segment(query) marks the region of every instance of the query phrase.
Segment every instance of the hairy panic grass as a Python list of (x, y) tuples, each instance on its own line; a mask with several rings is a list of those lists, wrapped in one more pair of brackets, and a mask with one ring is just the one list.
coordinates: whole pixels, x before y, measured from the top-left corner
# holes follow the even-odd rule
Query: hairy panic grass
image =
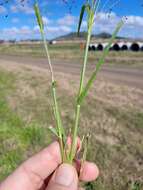
[[(66, 134), (65, 129), (62, 122), (61, 113), (58, 102), (57, 95), (56, 86), (56, 82), (51, 61), (47, 43), (44, 31), (44, 26), (41, 14), (39, 8), (38, 3), (35, 3), (34, 7), (35, 13), (40, 30), (41, 35), (46, 54), (51, 75), (51, 89), (53, 101), (54, 108), (53, 112), (55, 119), (56, 123), (56, 127), (50, 127), (49, 129), (56, 135), (58, 139), (60, 144), (61, 154), (63, 162), (69, 163), (72, 164), (77, 154), (78, 134), (79, 124), (80, 114), (82, 106), (82, 104), (86, 97), (96, 78), (97, 74), (100, 70), (101, 66), (104, 64), (106, 56), (107, 56), (110, 48), (117, 34), (123, 25), (123, 20), (120, 21), (116, 27), (108, 44), (104, 50), (102, 55), (99, 60), (94, 70), (91, 74), (86, 84), (85, 82), (85, 78), (86, 70), (88, 59), (89, 43), (90, 45), (92, 31), (94, 24), (96, 15), (98, 11), (100, 3), (100, 0), (86, 0), (84, 4), (82, 5), (80, 15), (78, 27), (78, 34), (79, 34), (84, 16), (86, 14), (87, 30), (86, 46), (85, 49), (83, 63), (80, 76), (80, 82), (79, 89), (76, 96), (75, 117), (71, 133), (71, 143), (70, 150), (67, 144), (69, 134)], [(86, 136), (82, 138), (83, 149), (84, 149), (82, 162), (83, 161), (87, 158), (86, 157), (89, 138), (89, 135)]]

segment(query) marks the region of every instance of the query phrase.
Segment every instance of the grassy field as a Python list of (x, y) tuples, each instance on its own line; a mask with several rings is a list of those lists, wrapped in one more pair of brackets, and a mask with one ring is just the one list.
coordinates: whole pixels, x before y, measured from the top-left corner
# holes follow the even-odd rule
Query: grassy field
[[(50, 45), (50, 52), (52, 59), (66, 59), (78, 62), (82, 60), (83, 58), (83, 51), (84, 50), (80, 49), (80, 44), (76, 44), (72, 43), (74, 44), (60, 44)], [(43, 45), (39, 44), (13, 44), (9, 45), (0, 45), (0, 54), (4, 55), (27, 55), (37, 57), (41, 57), (45, 56), (45, 54), (43, 50)], [(134, 52), (130, 51), (120, 52), (111, 51), (106, 61), (109, 64), (113, 64), (135, 66), (143, 66), (143, 52)], [(90, 62), (94, 62), (98, 60), (101, 55), (102, 52), (92, 51), (89, 54), (89, 60)]]
[(0, 71), (0, 143), (0, 179), (2, 179), (8, 175), (17, 165), (29, 155), (32, 150), (37, 151), (35, 150), (39, 147), (44, 146), (44, 141), (47, 145), (49, 138), (46, 137), (45, 132), (46, 128), (43, 128), (35, 122), (29, 122), (29, 123), (23, 120), (23, 119), (19, 114), (19, 113), (11, 109), (10, 104), (9, 106), (8, 100), (14, 92), (15, 92), (16, 88), (15, 84), (16, 80), (15, 76), (11, 73), (3, 71)]
[[(96, 162), (100, 169), (100, 176), (96, 182), (92, 183), (86, 184), (86, 188), (90, 190), (141, 190), (143, 187), (143, 157), (142, 153), (143, 142), (142, 138), (143, 130), (143, 104), (142, 99), (143, 95), (143, 91), (126, 87), (111, 84), (102, 80), (97, 81), (86, 102), (83, 106), (83, 110), (81, 116), (80, 126), (82, 127), (80, 131), (81, 135), (90, 132), (92, 136), (88, 155), (88, 159)], [(24, 160), (31, 155), (49, 144), (53, 138), (47, 128), (51, 125), (55, 125), (51, 115), (50, 102), (50, 85), (47, 71), (30, 66), (10, 65), (1, 65), (0, 66), (0, 143), (0, 180), (4, 179), (6, 176)], [(74, 95), (78, 86), (77, 82), (79, 78), (68, 75), (57, 73), (59, 100), (61, 101), (62, 115), (64, 119), (64, 124), (68, 130), (72, 125), (74, 105)]]

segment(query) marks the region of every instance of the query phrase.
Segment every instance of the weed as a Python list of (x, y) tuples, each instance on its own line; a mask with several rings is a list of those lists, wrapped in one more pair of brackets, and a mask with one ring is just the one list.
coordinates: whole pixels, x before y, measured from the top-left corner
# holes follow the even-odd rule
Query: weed
[[(89, 46), (91, 38), (93, 25), (94, 25), (95, 17), (96, 14), (99, 6), (100, 1), (90, 0), (92, 1), (86, 1), (86, 3), (82, 5), (79, 22), (78, 29), (78, 34), (79, 34), (84, 15), (86, 12), (87, 18), (87, 34), (86, 45), (83, 64), (81, 72), (79, 90), (76, 99), (75, 118), (74, 125), (72, 129), (72, 141), (71, 150), (66, 151), (66, 139), (67, 139), (63, 125), (60, 112), (61, 112), (59, 106), (58, 102), (56, 89), (57, 83), (55, 79), (55, 78), (52, 65), (47, 43), (44, 30), (44, 25), (40, 11), (38, 5), (38, 3), (35, 3), (34, 7), (35, 13), (39, 27), (43, 42), (48, 62), (49, 68), (51, 75), (51, 89), (53, 100), (54, 110), (54, 114), (56, 122), (56, 128), (50, 127), (49, 129), (58, 137), (60, 145), (61, 153), (62, 158), (63, 162), (67, 162), (72, 164), (74, 159), (76, 155), (77, 140), (78, 132), (79, 121), (81, 108), (82, 103), (86, 96), (87, 96), (88, 92), (96, 78), (98, 72), (105, 61), (105, 59), (109, 52), (109, 50), (117, 34), (123, 25), (123, 21), (120, 22), (117, 26), (106, 48), (104, 49), (103, 54), (99, 60), (98, 65), (97, 63), (96, 67), (88, 81), (87, 84), (83, 84), (85, 83), (85, 74), (87, 65), (88, 57)], [(86, 158), (85, 154), (84, 152), (83, 157)], [(86, 147), (85, 148), (85, 149), (87, 153)]]

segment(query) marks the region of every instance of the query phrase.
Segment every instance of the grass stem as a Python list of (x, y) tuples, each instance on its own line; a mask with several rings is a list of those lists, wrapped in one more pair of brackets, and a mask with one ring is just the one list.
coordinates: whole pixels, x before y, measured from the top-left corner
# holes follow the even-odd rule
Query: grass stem
[(88, 54), (89, 47), (91, 36), (91, 30), (89, 30), (87, 36), (86, 49), (85, 50), (84, 61), (81, 73), (80, 84), (79, 93), (78, 95), (79, 97), (83, 89), (85, 75), (86, 67), (87, 66)]
[(48, 49), (47, 42), (44, 32), (45, 31), (41, 31), (41, 35), (42, 37), (45, 50), (47, 58), (48, 58), (48, 63), (51, 75), (52, 83), (55, 81), (54, 76), (53, 70), (51, 62), (51, 60)]
[(44, 45), (45, 49), (49, 64), (51, 74), (52, 84), (52, 93), (54, 105), (55, 113), (55, 117), (57, 125), (59, 140), (61, 152), (63, 162), (65, 158), (64, 159), (65, 155), (64, 157), (64, 152), (63, 137), (65, 136), (63, 127), (61, 118), (59, 108), (57, 99), (56, 86), (56, 82), (54, 78), (53, 70), (52, 68), (51, 61), (48, 49), (47, 44), (44, 33), (42, 33), (43, 41), (44, 41)]
[(73, 130), (72, 143), (71, 151), (70, 156), (70, 158), (71, 164), (74, 158), (76, 153), (77, 139), (78, 130), (79, 122), (80, 112), (81, 106), (78, 102), (78, 100), (82, 92), (84, 84), (84, 81), (86, 69), (88, 59), (88, 55), (89, 47), (91, 36), (91, 29), (89, 29), (87, 36), (86, 46), (85, 51), (84, 57), (84, 61), (81, 73), (80, 82), (79, 92), (78, 95), (76, 105), (75, 123), (74, 126)]
[(80, 110), (81, 106), (79, 105), (77, 105), (76, 108), (75, 121), (73, 133), (72, 141), (72, 145), (70, 155), (70, 163), (72, 164), (74, 157), (75, 159), (77, 144), (77, 139), (78, 129), (80, 114)]
[(62, 160), (64, 161), (65, 157), (64, 152), (64, 144), (65, 136), (64, 129), (62, 123), (60, 112), (57, 99), (56, 86), (56, 82), (54, 76), (54, 74), (49, 53), (46, 37), (45, 33), (44, 32), (44, 26), (42, 18), (40, 12), (39, 7), (37, 2), (34, 6), (35, 13), (40, 30), (40, 31), (44, 46), (47, 58), (50, 71), (51, 75), (51, 81), (52, 91), (52, 95), (54, 107), (54, 113), (57, 126), (57, 129), (59, 140), (61, 151)]

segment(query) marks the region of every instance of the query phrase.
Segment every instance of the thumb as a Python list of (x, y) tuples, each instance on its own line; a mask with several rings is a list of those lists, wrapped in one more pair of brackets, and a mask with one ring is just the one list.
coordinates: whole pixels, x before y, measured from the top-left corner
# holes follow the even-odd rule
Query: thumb
[(47, 188), (47, 190), (77, 190), (78, 188), (78, 178), (76, 170), (74, 167), (68, 164), (62, 164), (56, 171), (52, 177)]

